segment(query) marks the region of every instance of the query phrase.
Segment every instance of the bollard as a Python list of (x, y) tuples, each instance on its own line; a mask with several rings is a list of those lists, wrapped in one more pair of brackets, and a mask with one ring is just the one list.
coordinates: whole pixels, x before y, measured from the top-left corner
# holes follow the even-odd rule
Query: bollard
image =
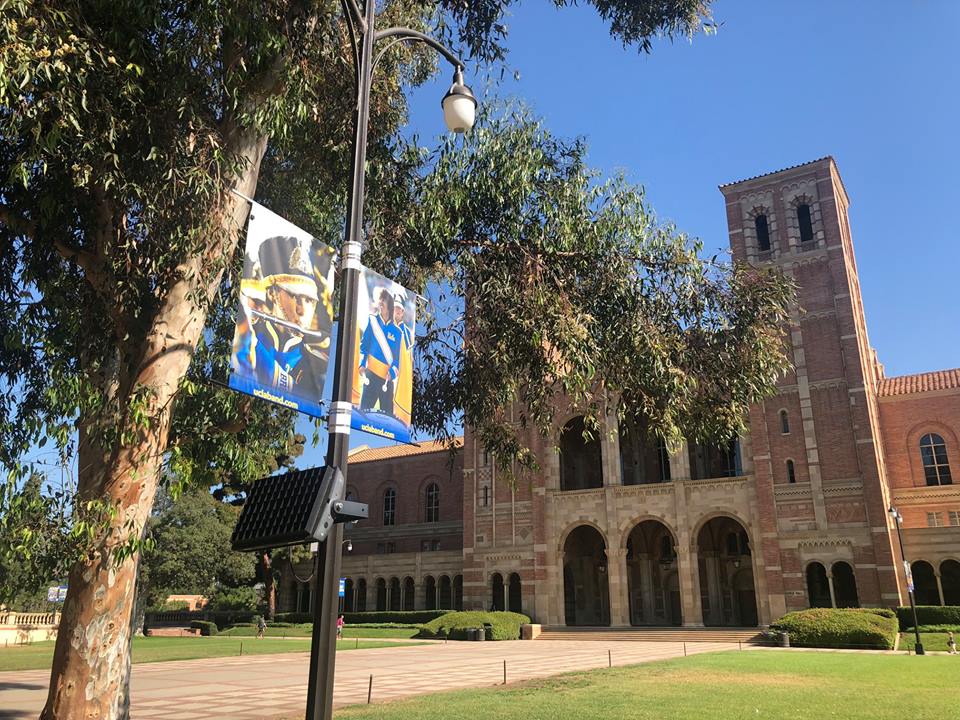
[(359, 637), (356, 638), (355, 649), (357, 649), (359, 648)]
[(240, 645), (240, 649), (239, 654), (241, 658), (242, 656), (242, 654), (243, 644), (241, 640)]
[(687, 649), (685, 641), (683, 644), (684, 657), (688, 656), (687, 655)]
[(367, 704), (371, 704), (373, 679), (372, 673), (369, 677), (368, 693)]
[(612, 651), (608, 649), (608, 667), (612, 667)]
[(503, 662), (503, 684), (506, 685), (507, 683), (507, 664), (505, 659)]

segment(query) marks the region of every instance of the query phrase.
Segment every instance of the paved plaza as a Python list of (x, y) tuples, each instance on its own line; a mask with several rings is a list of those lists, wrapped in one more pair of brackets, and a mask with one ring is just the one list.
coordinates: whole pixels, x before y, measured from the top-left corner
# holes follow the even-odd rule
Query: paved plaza
[[(738, 648), (736, 644), (621, 641), (602, 642), (564, 641), (514, 641), (473, 643), (457, 642), (342, 652), (338, 654), (334, 700), (336, 706), (367, 702), (369, 677), (373, 675), (373, 702), (457, 688), (494, 686), (503, 683), (503, 663), (506, 659), (508, 683), (608, 665), (608, 650), (614, 665), (633, 664), (704, 652)], [(293, 654), (219, 658), (133, 665), (131, 715), (139, 720), (246, 720), (304, 716), (309, 654)], [(37, 717), (45, 701), (49, 670), (0, 672), (0, 720), (24, 720)]]

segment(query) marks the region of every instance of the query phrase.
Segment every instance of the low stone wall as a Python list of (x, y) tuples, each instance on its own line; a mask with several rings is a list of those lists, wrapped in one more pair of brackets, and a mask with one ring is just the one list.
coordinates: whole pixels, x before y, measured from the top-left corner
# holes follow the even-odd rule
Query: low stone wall
[(60, 613), (21, 613), (5, 611), (0, 613), (0, 645), (6, 646), (17, 644), (23, 644), (56, 639), (60, 618)]

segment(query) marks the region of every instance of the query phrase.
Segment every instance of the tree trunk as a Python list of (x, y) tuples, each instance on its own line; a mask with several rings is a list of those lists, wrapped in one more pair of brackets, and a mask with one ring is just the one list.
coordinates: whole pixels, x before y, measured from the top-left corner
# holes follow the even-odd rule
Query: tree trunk
[(276, 584), (273, 577), (272, 568), (272, 559), (270, 551), (260, 553), (260, 570), (262, 579), (264, 583), (266, 606), (266, 619), (272, 621), (276, 612)]
[[(128, 700), (131, 629), (138, 555), (134, 553), (117, 562), (113, 551), (131, 538), (139, 538), (152, 508), (170, 426), (173, 400), (181, 379), (186, 373), (206, 319), (206, 311), (196, 301), (198, 294), (210, 299), (218, 287), (223, 271), (203, 272), (211, 260), (222, 259), (232, 253), (248, 210), (245, 202), (229, 194), (211, 226), (219, 226), (222, 236), (212, 242), (205, 257), (193, 257), (184, 263), (180, 278), (170, 289), (152, 321), (150, 331), (131, 366), (103, 384), (112, 395), (115, 387), (125, 394), (120, 407), (126, 415), (119, 429), (128, 433), (127, 443), (108, 449), (100, 448), (81, 431), (79, 454), (78, 503), (99, 499), (114, 511), (107, 532), (98, 531), (93, 552), (72, 568), (56, 643), (47, 702), (40, 720), (123, 720), (129, 716)], [(235, 151), (248, 161), (235, 187), (247, 196), (253, 196), (267, 138), (239, 131), (233, 137)], [(138, 397), (146, 397), (148, 425), (136, 425), (129, 410)], [(83, 417), (104, 428), (113, 421)]]

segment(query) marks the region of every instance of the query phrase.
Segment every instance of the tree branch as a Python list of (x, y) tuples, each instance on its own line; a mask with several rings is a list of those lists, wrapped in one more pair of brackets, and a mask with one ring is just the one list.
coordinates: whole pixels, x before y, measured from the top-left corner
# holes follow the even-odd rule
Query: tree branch
[(0, 205), (0, 221), (14, 232), (28, 237), (35, 240), (37, 228), (35, 222), (26, 218), (15, 212), (7, 206)]

